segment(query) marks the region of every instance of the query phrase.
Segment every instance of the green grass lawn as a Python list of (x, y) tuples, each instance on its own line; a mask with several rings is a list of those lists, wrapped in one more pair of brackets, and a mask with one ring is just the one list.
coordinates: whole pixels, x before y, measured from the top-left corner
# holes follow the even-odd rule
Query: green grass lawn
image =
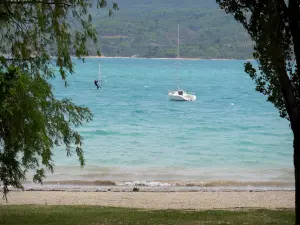
[(294, 211), (288, 210), (283, 211), (263, 210), (224, 211), (217, 210), (203, 211), (198, 212), (194, 211), (178, 211), (180, 210), (155, 211), (121, 208), (111, 208), (91, 206), (28, 206), (0, 206), (0, 225), (20, 225), (25, 224), (32, 225), (36, 224), (41, 225), (67, 225), (71, 224), (90, 225), (98, 225), (102, 224), (109, 225), (127, 225), (131, 224), (150, 225), (160, 225), (164, 224), (173, 225), (212, 225), (216, 224), (237, 225), (245, 224), (250, 225), (257, 225), (266, 224), (279, 225), (287, 224), (291, 225), (295, 222), (294, 215)]

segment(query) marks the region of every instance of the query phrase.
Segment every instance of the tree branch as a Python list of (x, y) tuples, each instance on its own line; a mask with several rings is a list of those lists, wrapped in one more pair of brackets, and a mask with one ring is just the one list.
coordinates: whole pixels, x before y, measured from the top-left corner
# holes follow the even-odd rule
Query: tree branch
[(52, 2), (36, 1), (9, 1), (11, 2), (6, 2), (6, 4), (39, 4), (54, 5), (62, 5), (67, 6), (71, 6), (73, 5), (62, 2), (56, 3), (57, 2)]
[(30, 61), (34, 59), (32, 58), (23, 58), (19, 59), (13, 58), (5, 58), (5, 60), (10, 61)]
[(19, 23), (17, 18), (16, 18), (14, 13), (12, 13), (7, 5), (4, 5), (5, 8), (10, 16), (11, 16), (13, 21), (20, 29), (22, 31), (26, 30), (27, 29), (23, 27), (22, 24), (24, 23), (20, 22), (22, 23)]

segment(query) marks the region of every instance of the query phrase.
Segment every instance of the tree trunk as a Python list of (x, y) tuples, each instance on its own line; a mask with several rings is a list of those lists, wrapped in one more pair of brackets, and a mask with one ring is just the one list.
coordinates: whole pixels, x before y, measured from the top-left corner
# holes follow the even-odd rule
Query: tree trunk
[(295, 177), (295, 203), (296, 221), (295, 225), (300, 225), (300, 125), (299, 123), (293, 125), (294, 135), (294, 165), (295, 171), (294, 169)]

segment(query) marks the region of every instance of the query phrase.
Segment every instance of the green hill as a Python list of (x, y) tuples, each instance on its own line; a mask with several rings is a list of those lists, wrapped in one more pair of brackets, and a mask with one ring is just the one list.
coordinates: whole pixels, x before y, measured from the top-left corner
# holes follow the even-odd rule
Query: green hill
[(106, 12), (92, 12), (93, 16), (93, 22), (97, 28), (99, 35), (102, 54), (106, 56), (131, 56), (135, 55), (141, 57), (176, 57), (177, 39), (177, 24), (180, 24), (180, 57), (210, 58), (232, 58), (239, 59), (252, 58), (253, 44), (248, 35), (241, 26), (230, 15), (226, 15), (218, 6), (214, 0), (187, 0), (183, 1), (177, 0), (117, 0), (120, 10), (116, 12), (113, 17), (109, 18)]

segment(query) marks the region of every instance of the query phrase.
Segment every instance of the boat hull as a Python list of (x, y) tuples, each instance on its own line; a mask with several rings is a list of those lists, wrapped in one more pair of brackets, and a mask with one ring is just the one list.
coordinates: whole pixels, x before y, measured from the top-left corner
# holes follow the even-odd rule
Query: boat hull
[(194, 101), (196, 100), (196, 96), (191, 94), (186, 94), (180, 95), (176, 92), (174, 92), (176, 93), (172, 92), (168, 94), (170, 100), (175, 101)]
[(173, 101), (187, 101), (186, 98), (182, 97), (184, 96), (180, 96), (176, 95), (178, 96), (174, 95), (169, 95), (169, 99)]

